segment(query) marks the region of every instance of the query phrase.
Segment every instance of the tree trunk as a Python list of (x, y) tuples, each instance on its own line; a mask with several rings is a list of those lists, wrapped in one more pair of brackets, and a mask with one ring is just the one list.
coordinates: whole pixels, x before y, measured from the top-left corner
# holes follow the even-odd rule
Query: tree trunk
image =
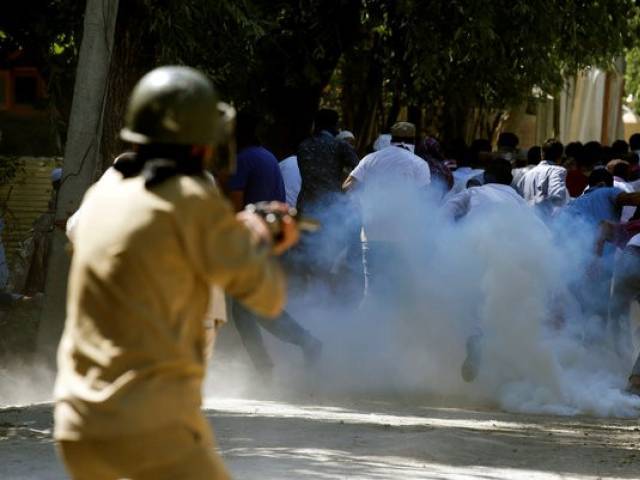
[[(78, 208), (84, 194), (94, 179), (97, 167), (101, 164), (100, 153), (100, 144), (104, 106), (111, 53), (113, 49), (114, 32), (118, 8), (118, 0), (87, 0), (84, 21), (84, 28), (74, 89), (73, 101), (64, 158), (62, 183), (58, 196), (56, 212), (56, 221), (64, 221)], [(65, 250), (66, 236), (62, 230), (56, 228), (53, 233), (52, 248), (49, 260), (45, 290), (45, 302), (38, 335), (38, 352), (47, 358), (52, 358), (63, 328), (65, 315), (66, 286), (69, 267), (69, 258)]]
[(393, 96), (392, 104), (391, 104), (385, 123), (385, 127), (384, 131), (389, 132), (392, 126), (396, 123), (401, 109), (401, 105), (400, 92), (396, 91)]
[(318, 86), (311, 85), (306, 88), (294, 88), (283, 86), (271, 89), (269, 96), (271, 100), (267, 106), (269, 114), (273, 120), (266, 130), (264, 137), (264, 144), (278, 159), (282, 159), (297, 152), (297, 148), (300, 142), (310, 135), (314, 116), (320, 101), (322, 89)]
[(416, 133), (416, 137), (421, 137), (423, 128), (423, 115), (422, 108), (418, 105), (409, 105), (408, 110), (408, 121), (415, 125)]
[(114, 158), (126, 148), (126, 144), (120, 140), (119, 133), (123, 125), (128, 99), (131, 91), (139, 79), (147, 72), (156, 66), (155, 45), (148, 30), (141, 27), (144, 23), (148, 13), (139, 0), (130, 0), (121, 4), (119, 8), (115, 30), (114, 45), (108, 76), (108, 90), (104, 114), (104, 123), (101, 148), (103, 161), (102, 170), (106, 170), (112, 163)]
[[(312, 124), (323, 90), (327, 86), (344, 51), (354, 43), (359, 34), (361, 2), (357, 0), (345, 0), (338, 2), (327, 2), (314, 4), (313, 16), (310, 11), (303, 15), (293, 9), (282, 21), (281, 26), (256, 44), (256, 58), (260, 59), (252, 69), (244, 98), (253, 113), (261, 114), (268, 125), (264, 137), (265, 145), (279, 158), (295, 153), (300, 142), (310, 134)], [(320, 56), (313, 52), (321, 52)]]
[(441, 142), (448, 142), (455, 139), (465, 138), (465, 133), (467, 117), (469, 112), (464, 103), (461, 99), (456, 97), (446, 99), (445, 104), (441, 133)]
[(381, 102), (383, 77), (382, 64), (375, 58), (380, 55), (381, 39), (377, 36), (372, 39), (366, 39), (357, 47), (346, 53), (343, 70), (343, 83), (342, 106), (345, 127), (353, 131), (357, 142), (356, 147), (360, 154), (365, 153), (366, 147), (372, 143), (377, 132), (378, 109)]

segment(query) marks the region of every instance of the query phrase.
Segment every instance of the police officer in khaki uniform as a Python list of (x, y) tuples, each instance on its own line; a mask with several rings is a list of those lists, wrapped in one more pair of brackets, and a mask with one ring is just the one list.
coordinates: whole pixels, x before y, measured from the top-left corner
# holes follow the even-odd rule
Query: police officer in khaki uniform
[(212, 433), (201, 411), (201, 386), (205, 370), (203, 347), (205, 340), (203, 320), (208, 307), (211, 285), (217, 285), (261, 316), (278, 316), (285, 302), (285, 279), (274, 257), (296, 243), (299, 234), (293, 219), (284, 216), (280, 240), (274, 244), (262, 219), (245, 211), (236, 215), (204, 173), (212, 161), (224, 130), (229, 128), (213, 87), (204, 75), (187, 67), (159, 67), (143, 77), (132, 92), (122, 138), (132, 143), (135, 153), (128, 161), (115, 164), (116, 172), (90, 188), (83, 202), (83, 215), (78, 219), (68, 290), (67, 319), (58, 354), (59, 369), (55, 390), (55, 435), (61, 455), (73, 480), (155, 479), (225, 479), (229, 477), (215, 449)]

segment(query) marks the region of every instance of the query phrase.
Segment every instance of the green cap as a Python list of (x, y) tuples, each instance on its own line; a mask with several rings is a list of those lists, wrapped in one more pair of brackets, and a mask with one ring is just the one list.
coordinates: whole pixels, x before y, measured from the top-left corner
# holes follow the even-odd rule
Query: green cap
[(223, 140), (225, 116), (221, 110), (216, 92), (212, 84), (204, 74), (192, 68), (181, 66), (165, 66), (154, 69), (141, 78), (132, 91), (128, 104), (124, 127), (120, 133), (122, 139), (131, 143), (144, 144), (157, 143), (191, 145), (199, 145), (216, 144)]
[(396, 138), (403, 139), (408, 139), (415, 140), (415, 126), (413, 123), (401, 121), (394, 124), (391, 128), (391, 135)]

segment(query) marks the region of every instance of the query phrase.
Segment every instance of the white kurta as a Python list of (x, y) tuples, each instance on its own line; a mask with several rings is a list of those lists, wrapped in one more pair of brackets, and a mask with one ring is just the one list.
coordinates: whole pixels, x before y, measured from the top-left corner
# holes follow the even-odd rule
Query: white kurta
[[(632, 183), (624, 181), (621, 177), (614, 177), (614, 187), (618, 188), (626, 193), (633, 193), (636, 191)], [(622, 210), (621, 218), (621, 222), (627, 222), (631, 219), (635, 212), (636, 207), (632, 206), (625, 206)]]
[(484, 170), (480, 169), (473, 169), (469, 167), (461, 167), (452, 172), (454, 179), (454, 184), (452, 188), (449, 193), (449, 195), (453, 195), (460, 192), (465, 189), (469, 180), (474, 177), (483, 173)]
[(431, 174), (427, 162), (403, 147), (392, 145), (364, 157), (350, 175), (361, 184), (359, 199), (361, 204), (365, 237), (367, 241), (393, 241), (398, 234), (399, 208), (405, 208), (410, 204), (415, 191), (427, 186), (431, 181)]
[(546, 161), (542, 162), (524, 174), (518, 183), (517, 189), (528, 204), (535, 207), (545, 216), (549, 216), (553, 213), (554, 209), (564, 206), (570, 197), (566, 185), (566, 179), (567, 173), (566, 168), (554, 165)]
[(454, 219), (458, 219), (463, 217), (472, 211), (477, 212), (485, 208), (500, 206), (511, 206), (528, 208), (527, 204), (523, 199), (511, 186), (494, 183), (489, 183), (484, 185), (470, 188), (448, 198), (443, 207), (446, 216)]

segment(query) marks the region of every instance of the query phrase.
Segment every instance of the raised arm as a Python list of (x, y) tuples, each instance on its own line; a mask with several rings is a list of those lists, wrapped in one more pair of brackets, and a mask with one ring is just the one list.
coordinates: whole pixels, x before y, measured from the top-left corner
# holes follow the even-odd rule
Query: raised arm
[(559, 167), (553, 169), (553, 171), (549, 178), (548, 191), (548, 198), (554, 206), (562, 206), (566, 204), (569, 198), (568, 191), (566, 187), (566, 179), (567, 173), (566, 169)]
[(285, 277), (273, 254), (272, 246), (265, 239), (265, 232), (261, 233), (258, 225), (250, 225), (252, 220), (245, 218), (247, 214), (241, 213), (237, 219), (230, 206), (223, 198), (212, 195), (208, 198), (199, 198), (190, 202), (189, 208), (180, 210), (185, 213), (178, 219), (184, 232), (184, 246), (194, 266), (202, 276), (212, 283), (220, 286), (230, 295), (261, 316), (274, 317), (280, 313), (286, 301), (286, 290)]
[(604, 250), (604, 246), (606, 242), (613, 242), (616, 235), (616, 228), (618, 224), (608, 221), (602, 221), (599, 225), (598, 229), (598, 233), (595, 246), (595, 252), (597, 256), (602, 256)]
[(635, 192), (631, 193), (620, 193), (616, 198), (616, 206), (620, 208), (624, 206), (640, 206), (640, 192)]

